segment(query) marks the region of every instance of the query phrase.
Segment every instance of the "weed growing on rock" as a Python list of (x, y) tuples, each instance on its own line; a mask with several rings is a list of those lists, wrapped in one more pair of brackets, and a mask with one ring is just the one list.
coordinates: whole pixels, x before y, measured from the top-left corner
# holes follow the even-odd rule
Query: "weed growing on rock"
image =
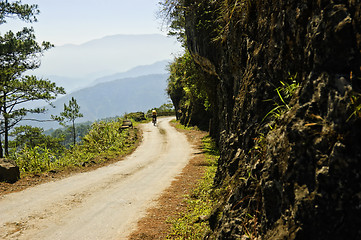
[[(270, 99), (265, 101), (273, 101), (275, 106), (272, 110), (268, 112), (262, 120), (263, 121), (269, 117), (270, 115), (274, 121), (278, 119), (287, 111), (291, 109), (289, 105), (289, 103), (296, 91), (299, 87), (299, 82), (298, 84), (296, 80), (297, 78), (297, 74), (293, 75), (292, 76), (289, 72), (289, 82), (284, 81), (280, 81), (281, 86), (275, 89), (276, 92), (278, 96), (278, 100), (274, 100)], [(271, 124), (270, 127), (272, 128)]]
[(253, 4), (252, 0), (223, 0), (218, 2), (218, 16), (217, 20), (218, 26), (215, 28), (216, 36), (213, 40), (215, 42), (225, 42), (230, 31), (231, 24), (239, 24), (240, 19), (244, 18), (248, 16), (250, 12), (251, 6)]
[(359, 93), (354, 93), (350, 98), (352, 109), (353, 107), (353, 111), (349, 118), (346, 120), (349, 121), (352, 117), (361, 118), (361, 94)]

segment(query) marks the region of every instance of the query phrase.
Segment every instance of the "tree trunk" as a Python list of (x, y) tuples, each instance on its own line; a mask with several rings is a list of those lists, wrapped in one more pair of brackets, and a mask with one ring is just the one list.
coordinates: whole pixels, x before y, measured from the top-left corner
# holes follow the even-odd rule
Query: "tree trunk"
[[(2, 137), (0, 133), (0, 158), (4, 158), (3, 148), (2, 144), (2, 140), (1, 137)], [(1, 114), (2, 107), (0, 107), (0, 112)]]
[(9, 155), (8, 149), (9, 147), (8, 139), (9, 129), (9, 121), (7, 117), (4, 118), (5, 125), (5, 129), (4, 129), (5, 131), (4, 138), (5, 136), (4, 143), (5, 157), (8, 157)]
[(8, 140), (9, 124), (9, 120), (7, 114), (6, 98), (7, 98), (6, 94), (4, 92), (3, 101), (3, 108), (4, 126), (4, 147), (5, 157), (8, 157)]
[(71, 122), (73, 123), (73, 143), (75, 147), (76, 141), (76, 133), (75, 129), (76, 131), (75, 126), (75, 121)]
[(0, 158), (4, 158), (4, 156), (2, 144), (1, 133), (0, 135)]

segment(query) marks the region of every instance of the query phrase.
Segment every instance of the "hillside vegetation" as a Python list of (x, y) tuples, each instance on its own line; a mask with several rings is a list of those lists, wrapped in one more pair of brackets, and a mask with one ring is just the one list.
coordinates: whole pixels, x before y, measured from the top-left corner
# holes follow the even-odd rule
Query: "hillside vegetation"
[(207, 234), (207, 239), (361, 239), (360, 204), (361, 149), (359, 145), (361, 122), (360, 106), (361, 86), (361, 2), (348, 0), (330, 1), (283, 0), (279, 1), (200, 0), (194, 1), (172, 0), (161, 2), (162, 13), (170, 27), (170, 34), (177, 36), (187, 50), (184, 55), (176, 58), (170, 68), (168, 91), (182, 123), (188, 125), (198, 125), (209, 130), (220, 148), (220, 156), (213, 187), (224, 193), (208, 218), (211, 229)]
[[(52, 129), (45, 132), (42, 128), (27, 126), (22, 126), (15, 129), (12, 134), (13, 139), (10, 143), (10, 154), (8, 157), (14, 160), (20, 169), (22, 176), (31, 175), (47, 172), (57, 172), (65, 170), (81, 168), (109, 161), (126, 155), (132, 152), (137, 146), (140, 140), (141, 132), (135, 126), (142, 122), (150, 121), (151, 117), (151, 109), (146, 114), (142, 112), (134, 112), (126, 114), (122, 117), (113, 117), (82, 124), (75, 124), (75, 130), (70, 126), (65, 126), (64, 128)], [(172, 104), (164, 104), (156, 109), (159, 116), (169, 116), (174, 115), (174, 110)], [(123, 127), (124, 121), (132, 121), (133, 127)], [(74, 135), (77, 138), (73, 139)]]
[[(142, 76), (131, 78), (115, 79), (115, 80), (102, 83), (76, 91), (58, 99), (51, 104), (56, 107), (47, 106), (47, 112), (43, 114), (30, 114), (28, 118), (41, 120), (46, 119), (50, 119), (50, 115), (58, 115), (62, 110), (64, 104), (68, 103), (69, 100), (74, 97), (79, 105), (84, 116), (81, 119), (82, 122), (93, 121), (104, 118), (125, 115), (124, 114), (136, 111), (142, 111), (144, 112), (151, 108), (162, 105), (163, 103), (167, 102), (167, 98), (165, 90), (167, 83), (168, 74), (154, 74), (150, 75)], [(38, 123), (33, 121), (24, 121), (25, 124), (41, 127), (47, 129), (52, 128), (56, 128), (58, 124), (55, 122), (42, 122)]]
[(122, 124), (122, 119), (115, 119), (117, 120), (94, 122), (91, 126), (86, 135), (82, 137), (80, 142), (67, 148), (62, 143), (64, 137), (56, 138), (39, 133), (37, 136), (30, 136), (31, 138), (24, 142), (18, 141), (19, 137), (15, 140), (13, 144), (17, 148), (12, 148), (13, 154), (9, 157), (15, 160), (23, 175), (54, 171), (60, 171), (72, 168), (84, 167), (90, 164), (96, 164), (120, 156), (124, 155), (134, 150), (139, 139), (138, 129), (134, 128), (130, 128), (120, 131)]

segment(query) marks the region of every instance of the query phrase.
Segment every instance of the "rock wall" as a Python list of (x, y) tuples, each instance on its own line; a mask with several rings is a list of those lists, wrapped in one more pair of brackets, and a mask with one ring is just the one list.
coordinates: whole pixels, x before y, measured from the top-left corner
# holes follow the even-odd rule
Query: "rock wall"
[[(216, 133), (222, 151), (215, 183), (222, 191), (223, 199), (214, 211), (210, 219), (212, 230), (208, 237), (216, 239), (361, 239), (361, 115), (359, 110), (361, 86), (360, 62), (361, 38), (361, 4), (359, 0), (253, 0), (247, 1), (225, 0), (219, 1), (207, 0), (185, 1), (187, 46), (209, 77), (217, 80), (217, 98), (212, 128)], [(290, 82), (290, 78), (299, 84), (287, 101), (279, 96), (283, 83)], [(269, 114), (278, 106), (284, 110), (279, 114)]]

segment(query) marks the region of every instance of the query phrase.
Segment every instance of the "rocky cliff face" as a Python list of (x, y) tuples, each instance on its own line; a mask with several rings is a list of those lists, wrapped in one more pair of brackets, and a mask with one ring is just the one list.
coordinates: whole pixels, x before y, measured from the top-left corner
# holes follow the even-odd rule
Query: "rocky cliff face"
[(217, 79), (218, 96), (214, 114), (217, 118), (212, 121), (221, 149), (221, 156), (215, 182), (223, 191), (224, 198), (214, 212), (210, 220), (213, 231), (208, 238), (227, 239), (353, 239), (361, 239), (361, 119), (360, 108), (361, 76), (360, 72), (361, 60), (361, 4), (359, 0), (283, 0), (219, 1), (207, 0), (187, 1), (186, 30), (188, 41), (188, 47), (199, 63), (211, 78)]

